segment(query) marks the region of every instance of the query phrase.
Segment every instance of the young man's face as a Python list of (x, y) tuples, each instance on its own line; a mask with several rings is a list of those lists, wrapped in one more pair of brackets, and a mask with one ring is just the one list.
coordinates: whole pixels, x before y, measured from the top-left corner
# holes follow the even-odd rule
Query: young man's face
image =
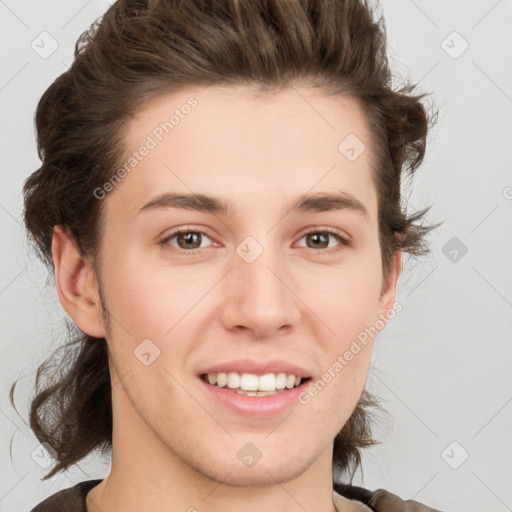
[[(371, 148), (364, 116), (354, 101), (303, 88), (255, 97), (249, 89), (210, 87), (203, 91), (192, 89), (152, 100), (130, 122), (126, 146), (128, 156), (138, 150), (140, 161), (104, 198), (104, 229), (101, 241), (101, 291), (111, 318), (107, 336), (113, 380), (114, 458), (155, 474), (171, 471), (204, 476), (226, 484), (270, 484), (287, 481), (331, 460), (333, 440), (352, 413), (365, 385), (371, 356), (371, 337), (356, 350), (354, 341), (392, 308), (401, 255), (396, 258), (389, 282), (383, 282), (378, 232), (377, 195), (370, 168)], [(237, 374), (250, 374), (241, 378), (244, 387), (282, 385), (282, 373), (310, 379), (297, 389), (282, 389), (270, 396), (248, 396), (204, 382), (206, 374), (232, 373), (228, 385), (238, 387)], [(181, 199), (177, 205), (144, 206), (165, 194), (209, 196), (229, 205), (228, 211), (212, 210), (213, 201)], [(326, 200), (316, 203), (332, 207), (323, 211), (304, 199), (322, 193), (359, 202), (367, 213)], [(160, 124), (167, 121), (178, 108), (173, 127), (167, 134)], [(198, 104), (182, 108), (192, 96)], [(302, 208), (291, 208), (299, 199), (304, 203)], [(319, 381), (316, 393), (309, 388)], [(185, 234), (174, 236), (179, 227)], [(352, 349), (352, 358), (343, 356)]]

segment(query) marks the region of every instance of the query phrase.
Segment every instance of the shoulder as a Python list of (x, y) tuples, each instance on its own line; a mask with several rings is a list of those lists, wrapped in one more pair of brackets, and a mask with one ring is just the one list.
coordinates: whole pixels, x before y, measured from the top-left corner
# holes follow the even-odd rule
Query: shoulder
[(397, 495), (383, 489), (371, 491), (362, 487), (339, 483), (334, 483), (334, 491), (347, 499), (359, 501), (375, 512), (442, 512), (428, 506), (413, 500), (403, 500)]
[[(441, 512), (413, 500), (403, 500), (396, 495), (383, 489), (373, 491), (360, 487), (344, 484), (334, 483), (334, 491), (345, 498), (352, 500), (358, 501), (369, 507), (371, 511), (380, 512)], [(86, 504), (85, 502), (87, 494), (90, 490), (101, 482), (100, 479), (81, 482), (72, 487), (59, 491), (47, 498), (29, 512), (86, 512)]]
[(81, 482), (73, 486), (57, 492), (44, 500), (33, 508), (30, 512), (86, 512), (86, 497), (88, 492), (103, 480), (100, 479)]

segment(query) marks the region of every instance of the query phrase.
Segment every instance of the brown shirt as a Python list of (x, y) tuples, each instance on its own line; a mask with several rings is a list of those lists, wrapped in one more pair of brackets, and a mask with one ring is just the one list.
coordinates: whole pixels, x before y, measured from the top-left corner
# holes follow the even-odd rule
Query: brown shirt
[[(338, 512), (441, 512), (412, 500), (403, 500), (396, 495), (383, 489), (372, 491), (360, 487), (335, 483), (333, 491), (333, 500)], [(60, 491), (52, 495), (37, 505), (31, 512), (87, 512), (86, 505), (86, 495), (95, 486), (99, 484), (102, 480), (90, 480), (79, 483), (72, 487)]]

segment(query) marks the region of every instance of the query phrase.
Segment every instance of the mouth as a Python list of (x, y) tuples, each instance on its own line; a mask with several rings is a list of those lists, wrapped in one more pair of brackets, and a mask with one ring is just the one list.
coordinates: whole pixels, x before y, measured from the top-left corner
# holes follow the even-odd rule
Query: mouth
[(243, 417), (258, 421), (277, 417), (302, 404), (300, 397), (313, 380), (313, 371), (285, 359), (259, 360), (253, 357), (212, 364), (210, 367), (202, 368), (196, 375), (203, 393), (211, 406), (240, 418)]
[(210, 386), (250, 397), (265, 397), (285, 393), (289, 391), (302, 386), (306, 383), (311, 380), (311, 377), (303, 377), (293, 374), (281, 373), (268, 373), (261, 375), (250, 373), (227, 372), (229, 373), (220, 372), (218, 373), (204, 373), (200, 375), (201, 380)]

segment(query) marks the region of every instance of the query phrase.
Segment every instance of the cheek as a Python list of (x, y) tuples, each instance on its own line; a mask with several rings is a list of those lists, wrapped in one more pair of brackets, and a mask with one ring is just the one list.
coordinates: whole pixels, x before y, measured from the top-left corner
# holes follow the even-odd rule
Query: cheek
[[(349, 361), (343, 358), (344, 351), (334, 351), (333, 356), (324, 368), (325, 372), (316, 379), (299, 397), (299, 401), (304, 410), (305, 418), (322, 418), (322, 429), (326, 439), (333, 439), (348, 420), (353, 412), (364, 389), (368, 374), (371, 349), (371, 343), (365, 347)], [(317, 433), (319, 426), (317, 422), (312, 422), (309, 429)]]
[(332, 340), (333, 348), (341, 349), (346, 342), (371, 325), (378, 310), (380, 290), (381, 285), (378, 262), (370, 261), (366, 259), (356, 262), (344, 263), (337, 268), (333, 267), (316, 268), (314, 272), (304, 273), (301, 277), (301, 290), (299, 295), (306, 305), (317, 315), (324, 325), (327, 339)]
[(339, 268), (335, 273), (331, 269), (327, 269), (303, 280), (303, 300), (319, 319), (318, 326), (323, 335), (316, 337), (322, 345), (322, 359), (321, 363), (323, 374), (317, 387), (325, 397), (334, 400), (332, 413), (335, 418), (355, 405), (365, 385), (370, 365), (372, 346), (371, 328), (378, 313), (378, 300), (380, 293), (380, 268), (376, 263), (365, 260), (356, 265)]
[(146, 337), (160, 339), (187, 314), (191, 313), (202, 297), (210, 289), (213, 278), (206, 268), (202, 273), (186, 266), (172, 268), (170, 264), (162, 264), (163, 259), (152, 261), (142, 255), (125, 253), (122, 258), (112, 259), (115, 263), (106, 272), (112, 312), (132, 338), (137, 339)]

